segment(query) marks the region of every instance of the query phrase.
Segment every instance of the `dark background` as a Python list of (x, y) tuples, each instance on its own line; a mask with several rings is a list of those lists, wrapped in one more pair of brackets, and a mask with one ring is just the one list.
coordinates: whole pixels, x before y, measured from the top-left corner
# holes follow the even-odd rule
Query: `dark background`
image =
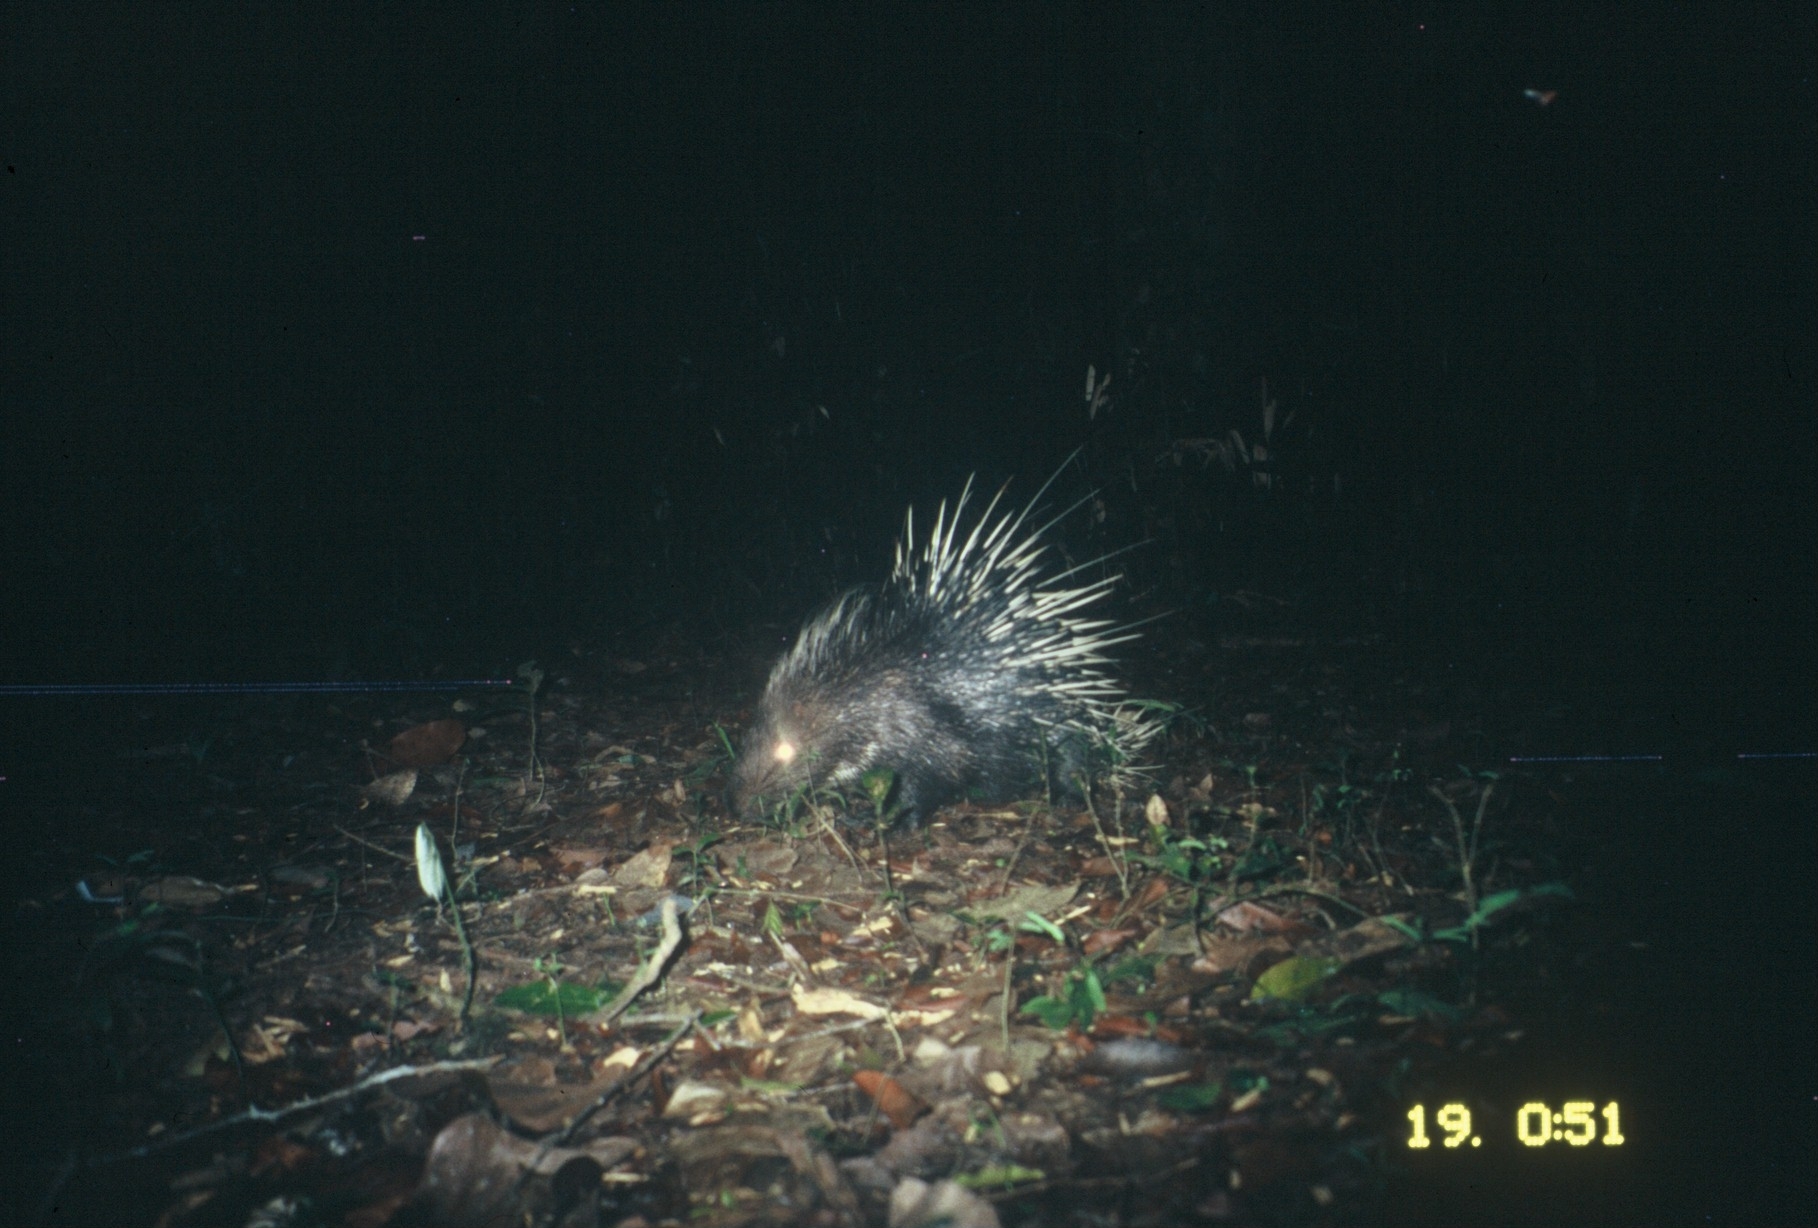
[[(1062, 493), (1108, 486), (1108, 544), (1149, 541), (1129, 565), (1159, 606), (1191, 610), (1263, 570), (1342, 590), (1333, 608), (1397, 601), (1416, 623), (1503, 619), (1492, 640), (1671, 642), (1671, 660), (1786, 675), (1784, 653), (1809, 652), (1813, 586), (1813, 14), (1808, 6), (1361, 5), (537, 7), (524, 12), (371, 6), (352, 17), (256, 5), (12, 7), (5, 18), (0, 268), (7, 678), (23, 682), (490, 671), (563, 643), (680, 628), (695, 636), (803, 612), (836, 584), (879, 575), (904, 505), (950, 495), (967, 473), (1034, 484), (1082, 445), (1084, 474)], [(1180, 443), (1260, 435), (1259, 379), (1280, 403), (1270, 499)], [(1087, 365), (1113, 373), (1113, 406), (1089, 422), (1081, 394)]]
[[(432, 7), (8, 5), (0, 38), (0, 684), (506, 677), (527, 656), (569, 667), (657, 650), (735, 663), (753, 683), (796, 619), (841, 585), (881, 576), (904, 508), (952, 496), (968, 474), (1098, 502), (1056, 531), (1066, 550), (1118, 551), (1133, 615), (1159, 614), (1157, 649), (1245, 627), (1266, 591), (1303, 630), (1381, 635), (1382, 651), (1477, 684), (1600, 696), (1612, 720), (1536, 753), (1812, 751), (1815, 652), (1814, 8), (1805, 4), (1100, 4)], [(1707, 961), (1669, 965), (1637, 1016), (1697, 1015), (1649, 1061), (1669, 1083), (1725, 1049), (1721, 1099), (1776, 1140), (1740, 1187), (1782, 1180), (1812, 1122), (1779, 1130), (1786, 1097), (1811, 1105), (1810, 781), (1781, 811), (1610, 790), (1631, 811), (1601, 855), (1710, 948)], [(1733, 1171), (1688, 1111), (1665, 1126), (1681, 1149)], [(0, 725), (77, 728), (77, 716), (8, 700)], [(1113, 374), (1110, 403), (1087, 415), (1086, 368)], [(1808, 1207), (1783, 1183), (1764, 1205)]]

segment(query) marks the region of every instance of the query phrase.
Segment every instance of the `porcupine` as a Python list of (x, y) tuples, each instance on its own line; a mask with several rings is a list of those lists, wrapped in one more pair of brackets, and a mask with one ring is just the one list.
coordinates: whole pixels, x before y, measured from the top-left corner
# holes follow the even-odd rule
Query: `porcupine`
[(842, 789), (877, 767), (895, 772), (892, 810), (911, 827), (960, 796), (996, 803), (1025, 795), (1045, 783), (1072, 797), (1085, 773), (1126, 768), (1157, 727), (1129, 705), (1107, 667), (1106, 648), (1136, 637), (1131, 628), (1077, 615), (1104, 597), (1119, 577), (1111, 575), (1066, 588), (1067, 579), (1103, 560), (1044, 576), (1042, 534), (1067, 512), (1024, 532), (1047, 485), (1019, 512), (995, 513), (1008, 487), (1000, 489), (968, 532), (961, 527), (973, 483), (969, 478), (949, 514), (943, 501), (926, 540), (917, 547), (913, 507), (907, 513), (892, 572), (882, 586), (850, 589), (809, 619), (772, 671), (728, 788), (737, 815), (765, 815), (807, 788)]

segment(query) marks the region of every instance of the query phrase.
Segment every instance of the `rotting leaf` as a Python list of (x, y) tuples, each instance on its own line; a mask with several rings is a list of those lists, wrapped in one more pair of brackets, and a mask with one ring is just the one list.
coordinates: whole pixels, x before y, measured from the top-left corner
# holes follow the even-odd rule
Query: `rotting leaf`
[(1082, 944), (1082, 952), (1089, 957), (1096, 957), (1114, 951), (1134, 938), (1137, 932), (1134, 928), (1096, 930), (1088, 935)]
[(521, 1165), (513, 1151), (514, 1138), (477, 1113), (469, 1113), (448, 1123), (429, 1149), (429, 1162), (424, 1167), (424, 1178), (416, 1187), (416, 1199), (436, 1214), (436, 1223), (480, 1224), (508, 1214)]
[[(469, 1113), (446, 1126), (433, 1143), (415, 1199), (431, 1222), (449, 1224), (513, 1223), (542, 1218), (530, 1212), (540, 1205), (563, 1216), (581, 1200), (597, 1199), (601, 1172), (598, 1162), (584, 1153), (559, 1148), (543, 1152), (533, 1143), (515, 1138), (482, 1115)], [(548, 1182), (547, 1192), (525, 1189), (519, 1179), (535, 1160), (538, 1182)]]
[(401, 806), (414, 792), (419, 777), (416, 768), (406, 768), (379, 778), (366, 785), (363, 790), (364, 795), (370, 800), (393, 806)]
[(1288, 917), (1249, 900), (1243, 900), (1217, 910), (1215, 919), (1240, 933), (1256, 932), (1261, 933), (1307, 933), (1311, 928), (1304, 923)]
[(280, 864), (267, 870), (267, 877), (274, 886), (294, 887), (312, 891), (325, 889), (333, 885), (338, 876), (332, 867), (321, 865)]
[(1057, 914), (1068, 905), (1079, 891), (1078, 882), (1054, 886), (1036, 885), (1020, 887), (994, 899), (975, 901), (968, 905), (966, 912), (982, 918), (993, 918), (1021, 923), (1030, 912), (1043, 917)]
[(853, 1075), (853, 1081), (890, 1121), (895, 1129), (907, 1129), (926, 1108), (925, 1104), (894, 1079), (880, 1071), (860, 1070)]
[(462, 721), (451, 717), (414, 726), (397, 734), (388, 745), (387, 754), (394, 762), (407, 767), (429, 767), (448, 763), (465, 743), (467, 731)]
[(527, 1060), (515, 1063), (507, 1070), (494, 1073), (487, 1078), (487, 1088), (496, 1109), (517, 1126), (532, 1133), (541, 1133), (565, 1127), (585, 1108), (614, 1086), (624, 1073), (623, 1068), (611, 1068), (587, 1083), (563, 1083), (557, 1077), (552, 1062)]
[(673, 1119), (691, 1119), (704, 1114), (718, 1113), (728, 1105), (732, 1097), (731, 1090), (720, 1084), (690, 1079), (686, 1079), (676, 1085), (663, 1109), (663, 1117)]
[(610, 878), (617, 886), (629, 888), (661, 888), (666, 883), (672, 862), (672, 844), (659, 842), (636, 854), (612, 870)]
[(578, 874), (600, 866), (606, 858), (609, 850), (604, 846), (574, 846), (558, 845), (551, 847), (550, 851), (557, 863), (558, 868), (565, 873)]
[(1303, 956), (1336, 959), (1344, 966), (1409, 945), (1406, 933), (1394, 923), (1396, 919), (1391, 916), (1367, 918), (1346, 929), (1316, 937), (1300, 944), (1297, 952)]
[(799, 984), (792, 987), (791, 995), (798, 1012), (809, 1015), (848, 1014), (865, 1019), (881, 1019), (887, 1014), (884, 1008), (843, 990), (832, 988), (805, 989)]
[(1132, 911), (1138, 913), (1145, 911), (1165, 899), (1174, 886), (1166, 877), (1157, 876), (1149, 879), (1132, 904)]
[(137, 893), (136, 899), (140, 904), (158, 903), (173, 907), (205, 909), (221, 901), (228, 893), (227, 888), (190, 876), (173, 875), (160, 878), (146, 884)]

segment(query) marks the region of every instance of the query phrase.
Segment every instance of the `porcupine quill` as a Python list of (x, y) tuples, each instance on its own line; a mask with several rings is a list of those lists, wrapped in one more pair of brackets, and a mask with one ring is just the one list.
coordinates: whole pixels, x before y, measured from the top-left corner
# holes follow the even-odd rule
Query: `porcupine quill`
[(1118, 575), (1067, 588), (1066, 581), (1102, 559), (1044, 576), (1044, 533), (1073, 509), (1024, 531), (1051, 479), (1021, 511), (996, 513), (1008, 487), (1000, 488), (968, 532), (963, 525), (974, 481), (969, 478), (951, 511), (943, 501), (926, 538), (918, 547), (913, 508), (907, 513), (892, 572), (883, 585), (850, 589), (810, 618), (773, 668), (729, 785), (730, 803), (742, 818), (766, 815), (813, 790), (846, 790), (874, 768), (890, 768), (897, 778), (892, 807), (900, 821), (913, 826), (959, 797), (996, 803), (1031, 794), (1044, 784), (1073, 797), (1089, 776), (1125, 773), (1159, 727), (1131, 703), (1107, 668), (1106, 649), (1138, 635), (1130, 626), (1079, 615), (1107, 595)]

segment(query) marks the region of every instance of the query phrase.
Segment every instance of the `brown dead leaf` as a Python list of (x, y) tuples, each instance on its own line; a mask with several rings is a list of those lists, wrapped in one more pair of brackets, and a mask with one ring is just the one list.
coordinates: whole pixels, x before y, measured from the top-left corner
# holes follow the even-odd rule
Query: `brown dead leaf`
[(672, 861), (672, 844), (658, 842), (636, 854), (613, 870), (610, 877), (617, 886), (628, 888), (661, 888), (666, 881)]
[(860, 1070), (854, 1074), (853, 1081), (878, 1107), (897, 1130), (906, 1129), (926, 1110), (927, 1106), (888, 1075), (873, 1070)]
[(388, 745), (387, 754), (395, 762), (408, 767), (431, 767), (449, 762), (465, 743), (467, 734), (465, 725), (458, 719), (447, 718), (411, 727), (397, 734)]
[(575, 874), (600, 866), (607, 856), (607, 850), (600, 846), (553, 846), (550, 851), (557, 863), (558, 868), (564, 873)]
[(1252, 901), (1241, 901), (1216, 912), (1216, 920), (1241, 933), (1268, 933), (1301, 934), (1312, 932), (1311, 928), (1298, 920), (1292, 919)]
[(1149, 880), (1132, 903), (1132, 912), (1141, 912), (1151, 907), (1166, 897), (1171, 889), (1170, 883), (1164, 878), (1156, 877)]
[(494, 1068), (490, 1079), (494, 1084), (505, 1083), (532, 1086), (548, 1086), (556, 1081), (556, 1072), (553, 1060), (545, 1054), (531, 1052)]
[(720, 865), (729, 873), (747, 878), (779, 878), (789, 874), (794, 870), (801, 858), (799, 850), (791, 844), (764, 837), (729, 842), (716, 847), (713, 852)]
[(1029, 913), (1050, 918), (1056, 916), (1069, 905), (1079, 890), (1079, 883), (1061, 884), (1028, 884), (1015, 887), (1003, 894), (990, 898), (973, 899), (969, 904), (970, 910), (979, 916), (1000, 918), (1019, 925)]
[(675, 1088), (664, 1105), (663, 1117), (704, 1122), (717, 1116), (723, 1116), (726, 1108), (732, 1101), (732, 1090), (720, 1084), (697, 1080), (683, 1080)]
[(323, 890), (333, 885), (337, 875), (333, 868), (325, 865), (283, 864), (271, 867), (266, 873), (270, 881), (276, 887), (296, 888), (300, 891)]
[(1237, 937), (1220, 934), (1202, 935), (1201, 953), (1189, 964), (1189, 970), (1196, 973), (1216, 975), (1237, 971), (1253, 974), (1292, 953), (1292, 946), (1281, 938), (1256, 936)]
[(316, 1151), (281, 1135), (273, 1135), (265, 1139), (256, 1149), (249, 1170), (249, 1175), (257, 1177), (295, 1173), (301, 1170), (316, 1157)]
[(1175, 1044), (1185, 1043), (1186, 1037), (1178, 1028), (1158, 1027), (1151, 1020), (1124, 1014), (1108, 1014), (1095, 1019), (1090, 1033), (1094, 1039), (1102, 1041), (1110, 1038), (1127, 1037), (1151, 1038)]
[(535, 1143), (516, 1138), (478, 1113), (459, 1117), (442, 1130), (432, 1146), (415, 1198), (426, 1222), (445, 1224), (528, 1223), (533, 1217), (526, 1208), (555, 1202), (555, 1194), (524, 1189), (521, 1177), (535, 1163), (535, 1173), (557, 1190), (584, 1190), (597, 1187), (601, 1176), (600, 1164), (588, 1154), (561, 1147), (542, 1152)]
[(261, 1065), (288, 1056), (290, 1039), (309, 1030), (303, 1025), (293, 1020), (268, 1017), (262, 1021), (250, 1024), (241, 1033), (239, 1045), (242, 1060), (249, 1065)]
[(577, 1113), (592, 1103), (622, 1077), (623, 1071), (614, 1069), (583, 1083), (564, 1083), (557, 1078), (553, 1063), (541, 1055), (533, 1055), (492, 1073), (487, 1081), (494, 1104), (512, 1122), (529, 1131), (542, 1133), (567, 1125)]
[(1407, 935), (1390, 924), (1387, 917), (1370, 917), (1345, 930), (1320, 935), (1301, 944), (1295, 953), (1304, 958), (1337, 960), (1342, 967), (1411, 944)]
[(1097, 956), (1114, 951), (1127, 944), (1138, 932), (1134, 929), (1102, 929), (1090, 933), (1082, 944), (1082, 952), (1088, 956)]
[(847, 991), (829, 987), (809, 990), (797, 983), (790, 990), (797, 1011), (808, 1015), (849, 1014), (865, 1019), (877, 1019), (885, 1017), (887, 1013), (884, 1008)]
[(413, 794), (418, 778), (417, 769), (407, 768), (376, 779), (364, 787), (363, 792), (368, 799), (392, 806), (400, 805)]
[(210, 907), (228, 895), (227, 888), (190, 876), (172, 875), (149, 882), (138, 891), (137, 898), (140, 903), (157, 903), (172, 907), (180, 907), (200, 910)]

